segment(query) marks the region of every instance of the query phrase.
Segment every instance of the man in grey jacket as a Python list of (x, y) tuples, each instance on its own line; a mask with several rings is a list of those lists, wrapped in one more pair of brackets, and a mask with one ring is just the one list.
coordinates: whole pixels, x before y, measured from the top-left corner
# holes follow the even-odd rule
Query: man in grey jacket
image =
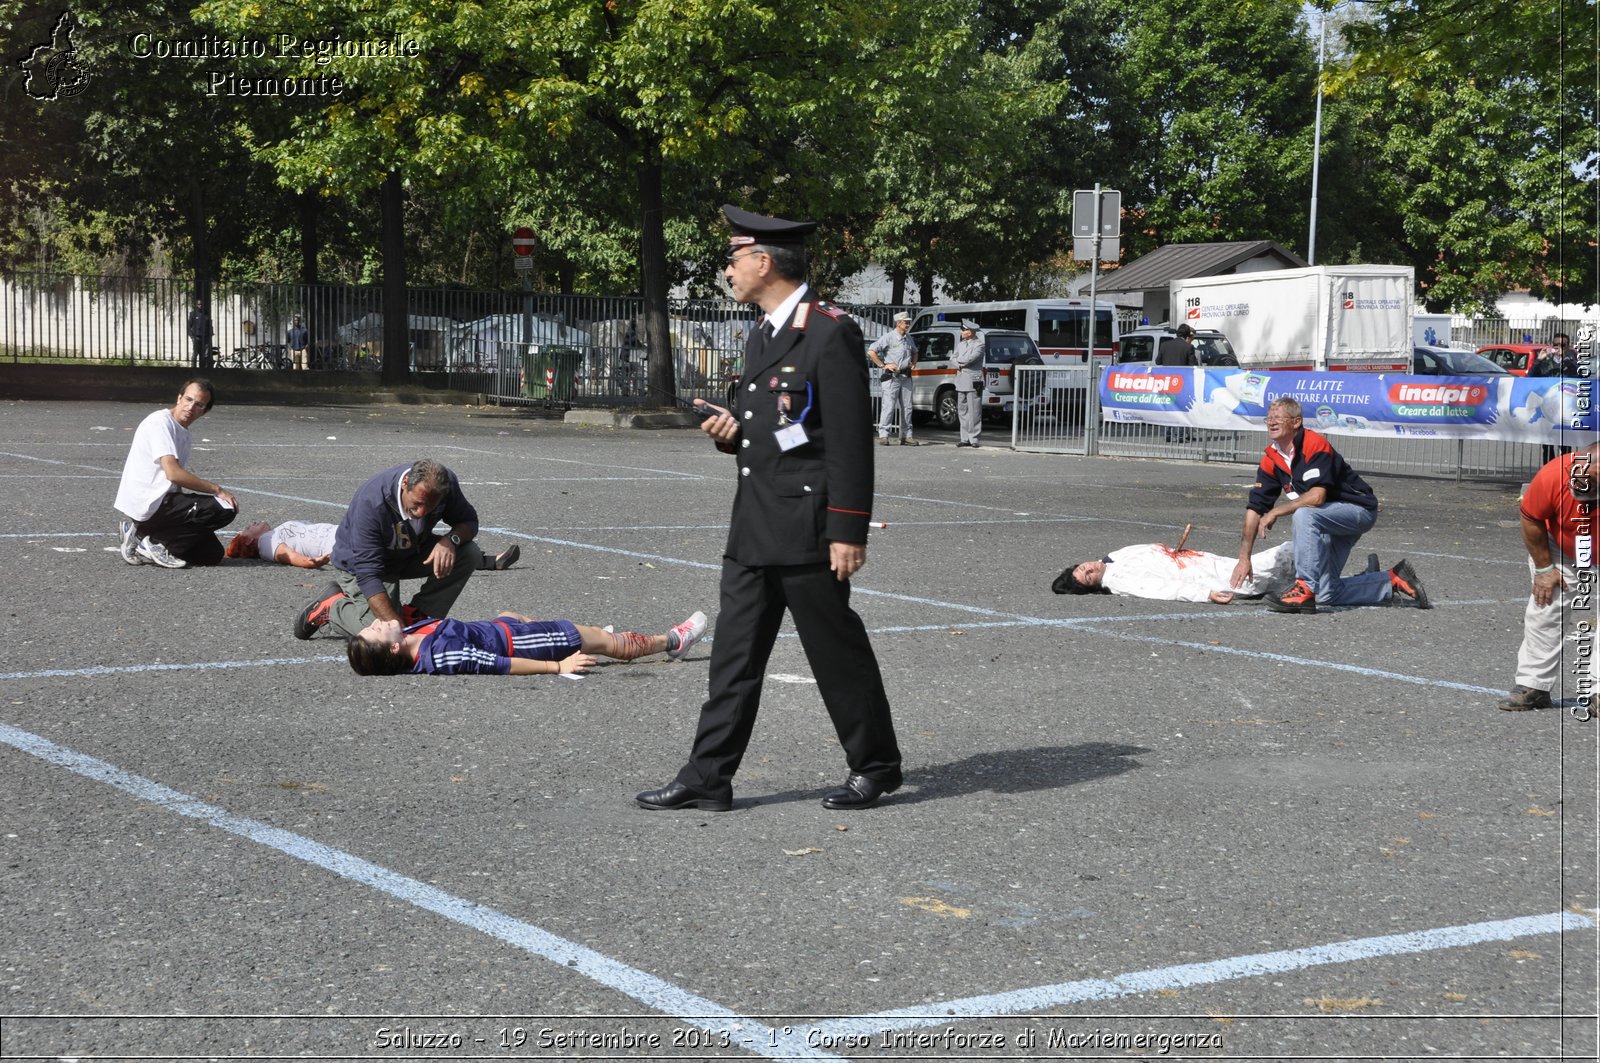
[[(478, 513), (462, 493), (455, 473), (436, 462), (424, 459), (377, 473), (358, 489), (335, 535), (330, 567), (338, 580), (325, 585), (295, 619), (294, 635), (307, 640), (324, 626), (340, 637), (351, 638), (375, 620), (398, 620), (407, 624), (426, 617), (443, 618), (483, 560), (480, 548), (473, 541), (479, 529)], [(401, 605), (400, 580), (417, 578), (424, 581), (409, 605)], [(449, 527), (444, 537), (435, 534), (433, 528), (441, 522)]]
[(981, 406), (984, 356), (985, 346), (976, 323), (968, 319), (962, 319), (959, 337), (952, 360), (956, 368), (956, 380), (955, 384), (960, 436), (957, 446), (977, 448), (982, 425), (982, 411)]

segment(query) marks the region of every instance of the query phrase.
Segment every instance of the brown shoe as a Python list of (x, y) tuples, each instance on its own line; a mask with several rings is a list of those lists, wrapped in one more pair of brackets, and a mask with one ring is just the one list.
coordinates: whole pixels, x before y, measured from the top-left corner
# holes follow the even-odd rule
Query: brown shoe
[(922, 445), (920, 440), (903, 436), (900, 441), (900, 445), (913, 446), (918, 446)]
[(1506, 711), (1527, 711), (1552, 707), (1552, 701), (1547, 691), (1526, 687), (1519, 684), (1513, 687), (1509, 696), (1499, 703), (1499, 708)]

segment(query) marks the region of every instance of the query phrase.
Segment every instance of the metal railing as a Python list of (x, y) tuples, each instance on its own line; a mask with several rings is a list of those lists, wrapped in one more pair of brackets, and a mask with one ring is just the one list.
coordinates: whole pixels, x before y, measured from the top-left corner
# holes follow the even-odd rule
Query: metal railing
[[(0, 276), (0, 360), (232, 368), (271, 371), (292, 370), (287, 331), (298, 317), (310, 334), (305, 370), (378, 370), (383, 363), (384, 303), (381, 286), (220, 283), (211, 289), (211, 341), (200, 353), (188, 334), (188, 319), (196, 300), (187, 280), (13, 273)], [(580, 363), (563, 401), (573, 404), (653, 404), (647, 388), (650, 353), (641, 297), (412, 288), (405, 292), (409, 365), (418, 372), (447, 374), (447, 386), (515, 402), (526, 400), (520, 350), (529, 346), (574, 348)], [(728, 299), (672, 299), (668, 305), (668, 325), (679, 402), (723, 396), (741, 368), (744, 339), (758, 312)], [(844, 305), (871, 339), (892, 327), (894, 305)]]
[[(1098, 394), (1098, 369), (1013, 366), (1014, 386), (1020, 394), (1037, 393), (1038, 398), (1013, 417), (1011, 446), (1025, 451), (1256, 465), (1267, 443), (1264, 431), (1234, 431), (1131, 422), (1102, 422)], [(1462, 480), (1478, 479), (1520, 482), (1530, 477), (1547, 459), (1543, 444), (1492, 440), (1462, 439), (1389, 438), (1337, 435), (1338, 451), (1358, 470)]]

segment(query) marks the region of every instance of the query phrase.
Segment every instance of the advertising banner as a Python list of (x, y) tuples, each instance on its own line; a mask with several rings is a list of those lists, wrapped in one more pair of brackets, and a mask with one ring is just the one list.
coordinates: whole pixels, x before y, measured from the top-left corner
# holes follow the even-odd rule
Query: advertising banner
[(1410, 374), (1290, 371), (1264, 372), (1225, 368), (1173, 367), (1128, 364), (1107, 366), (1098, 385), (1105, 422), (1140, 422), (1225, 430), (1260, 430), (1269, 404), (1279, 397), (1294, 397), (1302, 405), (1306, 424), (1325, 434), (1485, 439), (1524, 442), (1573, 444), (1572, 432), (1596, 433), (1597, 421), (1592, 401), (1593, 379), (1503, 376), (1419, 376)]

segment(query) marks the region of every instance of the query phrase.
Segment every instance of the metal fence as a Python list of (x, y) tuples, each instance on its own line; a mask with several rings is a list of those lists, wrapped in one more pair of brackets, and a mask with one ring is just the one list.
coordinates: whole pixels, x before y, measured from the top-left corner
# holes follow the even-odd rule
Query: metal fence
[[(1140, 458), (1256, 465), (1267, 443), (1264, 431), (1232, 431), (1128, 422), (1102, 422), (1098, 396), (1099, 367), (1056, 368), (1048, 366), (1014, 366), (1014, 387), (1022, 394), (1037, 390), (1039, 398), (1012, 418), (1011, 444), (1017, 450)], [(1461, 480), (1472, 479), (1520, 482), (1529, 478), (1547, 459), (1543, 444), (1503, 441), (1339, 436), (1338, 449), (1357, 469)]]
[[(649, 352), (641, 298), (410, 287), (406, 293), (408, 357), (415, 371), (444, 374), (447, 386), (502, 402), (559, 405), (657, 405), (648, 388)], [(108, 365), (195, 366), (198, 358), (186, 329), (195, 291), (185, 280), (14, 273), (0, 276), (0, 361), (90, 361)], [(291, 371), (286, 331), (298, 316), (311, 333), (305, 370), (379, 370), (383, 357), (383, 295), (381, 286), (220, 283), (212, 289), (212, 365), (272, 372)], [(1012, 446), (1022, 450), (1255, 464), (1264, 445), (1264, 433), (1185, 429), (1126, 423), (1101, 424), (1095, 384), (1098, 368), (1017, 366), (1016, 389), (1037, 388), (1038, 395), (1012, 420)], [(679, 403), (698, 397), (721, 403), (740, 372), (744, 339), (756, 312), (729, 300), (673, 300), (669, 305), (669, 331)], [(1485, 441), (1349, 438), (1339, 445), (1361, 468), (1443, 477), (1524, 478), (1542, 463), (1540, 445)], [(1559, 329), (1575, 334), (1577, 324), (1555, 320), (1456, 319), (1451, 338), (1458, 346), (1547, 340)], [(870, 340), (889, 329), (898, 305), (846, 305)], [(1040, 374), (1040, 383), (1027, 385), (1028, 374)], [(876, 420), (878, 390), (871, 393)]]
[[(211, 349), (199, 358), (186, 328), (196, 293), (186, 280), (17, 273), (0, 276), (0, 361), (78, 361), (147, 366), (206, 366), (279, 371), (294, 369), (286, 341), (289, 327), (299, 317), (311, 335), (304, 370), (378, 370), (382, 366), (384, 301), (381, 286), (218, 283), (211, 292)], [(642, 298), (408, 287), (406, 297), (408, 359), (414, 371), (446, 374), (449, 386), (511, 402), (647, 404), (649, 351)], [(730, 300), (670, 300), (668, 325), (679, 400), (722, 395), (739, 370), (745, 336), (757, 312)], [(541, 376), (529, 383), (523, 363), (544, 357), (534, 351), (576, 351), (577, 369), (552, 392)], [(889, 329), (898, 305), (846, 305), (871, 339)]]

